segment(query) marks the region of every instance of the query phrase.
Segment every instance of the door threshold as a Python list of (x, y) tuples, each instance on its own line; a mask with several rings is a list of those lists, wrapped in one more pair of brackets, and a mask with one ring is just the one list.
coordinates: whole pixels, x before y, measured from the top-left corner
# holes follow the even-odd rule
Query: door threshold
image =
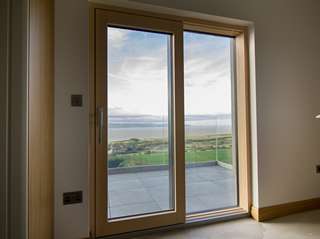
[(186, 223), (172, 225), (149, 229), (120, 234), (108, 236), (100, 237), (96, 237), (102, 239), (125, 239), (130, 238), (147, 235), (153, 233), (168, 231), (199, 226), (211, 224), (218, 222), (222, 222), (250, 217), (249, 213), (240, 208), (234, 208), (232, 209), (228, 209), (219, 211), (193, 214), (186, 217)]

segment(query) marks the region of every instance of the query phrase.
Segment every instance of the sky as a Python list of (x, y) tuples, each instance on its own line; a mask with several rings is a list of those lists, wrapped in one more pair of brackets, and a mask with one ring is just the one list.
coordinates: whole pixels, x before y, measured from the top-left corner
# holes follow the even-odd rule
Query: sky
[[(108, 107), (109, 115), (150, 115), (167, 117), (168, 111), (168, 71), (170, 67), (168, 64), (168, 43), (171, 36), (167, 34), (124, 29), (112, 27), (108, 27)], [(231, 110), (231, 95), (230, 38), (198, 33), (184, 32), (184, 69), (185, 91), (185, 115), (201, 115), (230, 114)]]

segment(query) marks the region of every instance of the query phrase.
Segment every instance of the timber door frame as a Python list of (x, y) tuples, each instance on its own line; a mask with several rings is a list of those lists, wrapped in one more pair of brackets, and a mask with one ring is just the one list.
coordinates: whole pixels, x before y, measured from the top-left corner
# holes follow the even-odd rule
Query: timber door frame
[[(183, 84), (183, 58), (182, 54), (183, 50), (183, 39), (182, 22), (157, 18), (148, 16), (144, 16), (100, 9), (95, 9), (95, 35), (94, 44), (95, 54), (94, 58), (95, 78), (95, 109), (103, 109), (102, 119), (102, 125), (107, 125), (107, 71), (106, 67), (107, 63), (107, 45), (106, 32), (107, 26), (114, 26), (123, 27), (167, 33), (171, 34), (172, 40), (172, 83), (172, 92), (173, 136), (173, 185), (175, 193), (174, 209), (169, 211), (156, 212), (149, 214), (136, 216), (132, 216), (122, 219), (107, 219), (107, 182), (108, 178), (107, 173), (107, 130), (95, 126), (95, 193), (96, 197), (95, 202), (95, 219), (96, 223), (95, 230), (97, 236), (111, 235), (138, 230), (147, 229), (181, 223), (185, 223), (185, 190), (184, 175), (185, 171), (184, 158), (184, 108), (183, 93), (184, 89)], [(96, 115), (94, 122), (97, 124), (99, 116)]]
[(27, 138), (28, 170), (28, 234), (30, 239), (49, 239), (54, 237), (54, 136), (54, 37), (54, 0), (28, 0), (29, 5), (28, 12), (29, 16), (28, 41), (28, 120)]

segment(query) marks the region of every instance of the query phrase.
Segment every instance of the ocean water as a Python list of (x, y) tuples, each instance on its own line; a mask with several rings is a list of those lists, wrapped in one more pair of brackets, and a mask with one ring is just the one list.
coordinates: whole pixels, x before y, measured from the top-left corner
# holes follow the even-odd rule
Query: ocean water
[[(162, 138), (168, 138), (168, 120), (166, 116), (160, 117), (161, 116), (141, 115), (112, 115), (108, 117), (108, 138), (109, 142), (116, 141), (127, 140), (133, 138), (145, 139)], [(210, 135), (230, 133), (232, 132), (232, 120), (230, 114), (223, 115), (185, 115), (185, 136), (189, 137)]]
[[(126, 140), (132, 138), (146, 139), (159, 138), (168, 138), (168, 127), (134, 127), (120, 128), (108, 128), (108, 141), (117, 141)], [(185, 137), (200, 136), (220, 134), (231, 133), (232, 131), (230, 125), (220, 125), (218, 126), (196, 126), (186, 127), (185, 132)]]

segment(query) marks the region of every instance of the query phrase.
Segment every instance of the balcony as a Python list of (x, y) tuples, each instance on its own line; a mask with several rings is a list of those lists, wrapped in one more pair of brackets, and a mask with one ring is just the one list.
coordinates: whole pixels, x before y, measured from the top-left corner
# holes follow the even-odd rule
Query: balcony
[[(118, 141), (113, 148), (109, 146), (109, 162), (108, 177), (109, 189), (108, 206), (109, 218), (116, 218), (163, 211), (172, 208), (169, 204), (170, 200), (170, 184), (168, 154), (162, 151), (168, 143), (158, 140), (146, 141), (136, 139), (129, 141)], [(231, 135), (214, 135), (216, 136), (186, 140), (186, 211), (188, 214), (192, 213), (209, 211), (236, 206), (237, 204), (237, 198), (236, 173), (232, 166)]]

